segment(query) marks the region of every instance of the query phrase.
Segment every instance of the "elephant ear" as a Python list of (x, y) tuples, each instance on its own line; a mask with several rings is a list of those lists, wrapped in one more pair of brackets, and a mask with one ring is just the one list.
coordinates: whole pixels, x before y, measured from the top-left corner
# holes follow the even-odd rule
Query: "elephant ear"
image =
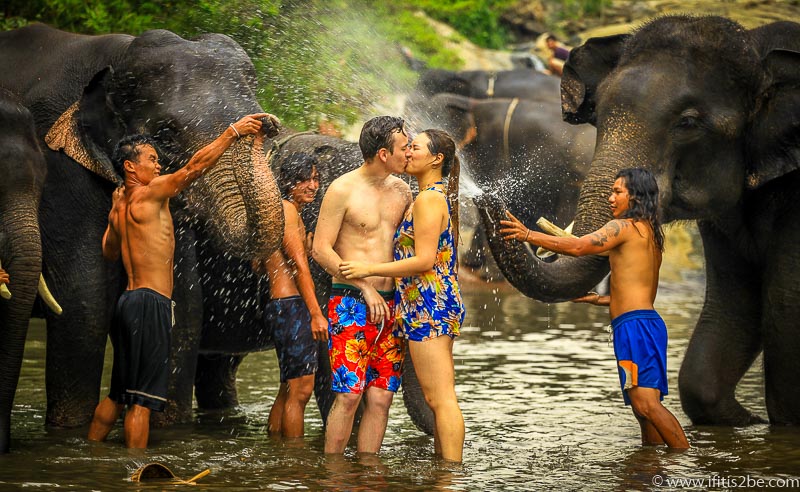
[(561, 83), (562, 118), (570, 124), (588, 123), (595, 125), (596, 121), (595, 98), (597, 87), (602, 81), (616, 66), (622, 52), (624, 44), (630, 35), (625, 34), (603, 37), (591, 38), (582, 45), (572, 50), (564, 67)]
[(772, 180), (800, 168), (800, 104), (800, 52), (780, 49), (776, 49), (769, 52), (762, 62), (767, 76), (758, 100), (749, 135), (749, 167), (747, 177), (747, 188), (755, 189)]
[(113, 74), (111, 67), (107, 67), (94, 76), (85, 89), (81, 99), (69, 107), (52, 126), (45, 137), (45, 141), (51, 150), (61, 151), (87, 169), (118, 185), (123, 184), (123, 179), (115, 170), (109, 155), (115, 144), (124, 134), (124, 126), (114, 110), (106, 89)]

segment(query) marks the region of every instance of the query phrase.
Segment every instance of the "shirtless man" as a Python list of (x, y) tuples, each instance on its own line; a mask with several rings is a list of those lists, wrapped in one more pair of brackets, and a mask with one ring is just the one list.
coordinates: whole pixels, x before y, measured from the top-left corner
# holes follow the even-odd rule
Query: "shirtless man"
[(150, 411), (163, 411), (165, 406), (171, 341), (174, 240), (173, 223), (169, 208), (169, 199), (177, 195), (216, 163), (224, 152), (242, 135), (257, 134), (262, 128), (261, 118), (269, 118), (271, 123), (277, 124), (275, 117), (265, 113), (248, 115), (232, 124), (214, 141), (194, 154), (186, 165), (172, 174), (161, 176), (157, 153), (150, 137), (139, 135), (125, 137), (117, 145), (113, 161), (118, 170), (124, 170), (125, 184), (114, 192), (107, 227), (102, 242), (103, 257), (109, 261), (115, 261), (121, 257), (128, 277), (127, 288), (116, 304), (111, 333), (114, 351), (111, 388), (108, 396), (97, 405), (89, 431), (88, 440), (104, 441), (125, 405), (129, 406), (124, 419), (125, 444), (130, 448), (147, 448)]
[(253, 267), (255, 271), (269, 275), (270, 300), (265, 309), (264, 318), (267, 329), (273, 333), (280, 370), (280, 385), (278, 394), (269, 414), (268, 423), (268, 434), (291, 438), (302, 437), (304, 433), (304, 411), (314, 388), (314, 375), (318, 367), (318, 340), (328, 340), (328, 322), (317, 301), (314, 284), (308, 262), (309, 249), (306, 244), (306, 230), (299, 213), (304, 206), (314, 201), (319, 185), (319, 174), (316, 167), (317, 159), (311, 155), (293, 152), (282, 164), (278, 181), (281, 192), (285, 222), (282, 244), (267, 260), (254, 260)]
[(653, 307), (657, 291), (664, 239), (658, 215), (658, 186), (650, 171), (640, 168), (621, 170), (616, 177), (609, 200), (614, 218), (598, 231), (579, 238), (556, 237), (529, 230), (509, 212), (505, 212), (509, 219), (501, 221), (503, 239), (527, 242), (561, 254), (581, 256), (608, 252), (610, 267), (610, 297), (592, 293), (574, 300), (609, 307), (613, 330), (614, 346), (625, 404), (630, 405), (640, 425), (643, 445), (665, 444), (673, 448), (688, 448), (689, 444), (679, 422), (660, 402), (667, 393), (666, 356), (667, 333), (665, 324)]
[(369, 120), (362, 129), (359, 142), (364, 161), (361, 167), (338, 178), (329, 187), (322, 203), (313, 244), (313, 257), (333, 278), (333, 288), (328, 310), (330, 339), (329, 345), (332, 373), (332, 390), (337, 393), (327, 420), (325, 443), (325, 453), (343, 454), (351, 433), (354, 417), (362, 395), (367, 399), (359, 429), (357, 449), (359, 453), (378, 453), (384, 436), (390, 405), (400, 383), (404, 343), (394, 324), (393, 279), (385, 277), (346, 280), (339, 275), (339, 265), (348, 259), (372, 263), (392, 261), (394, 235), (406, 209), (411, 204), (411, 192), (409, 186), (391, 173), (402, 173), (405, 167), (405, 149), (409, 142), (401, 118), (382, 116)]

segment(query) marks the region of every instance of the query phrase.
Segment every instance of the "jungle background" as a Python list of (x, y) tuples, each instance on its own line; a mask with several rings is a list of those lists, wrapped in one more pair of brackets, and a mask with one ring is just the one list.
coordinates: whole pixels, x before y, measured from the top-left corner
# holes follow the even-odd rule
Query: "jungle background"
[(408, 0), (401, 2), (362, 0), (195, 0), (149, 1), (127, 0), (8, 0), (0, 10), (0, 29), (7, 30), (39, 21), (64, 30), (87, 34), (124, 33), (135, 35), (152, 28), (169, 29), (188, 39), (204, 32), (224, 32), (243, 46), (254, 62), (259, 75), (259, 98), (263, 108), (281, 117), (285, 124), (298, 130), (318, 129), (323, 124), (346, 134), (348, 128), (381, 111), (395, 112), (397, 95), (409, 91), (418, 76), (406, 63), (399, 48), (404, 47), (429, 67), (451, 69), (490, 69), (511, 68), (511, 50), (542, 51), (541, 35), (549, 31), (573, 47), (591, 36), (626, 32), (647, 19), (669, 12), (698, 12), (728, 16), (750, 28), (773, 20), (798, 18), (800, 0), (775, 1), (741, 0), (638, 1), (630, 0)]

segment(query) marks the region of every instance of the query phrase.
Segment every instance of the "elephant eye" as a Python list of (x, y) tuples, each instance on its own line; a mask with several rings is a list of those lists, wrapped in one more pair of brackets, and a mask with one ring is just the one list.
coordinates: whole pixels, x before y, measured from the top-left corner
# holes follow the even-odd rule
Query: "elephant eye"
[(700, 126), (700, 115), (698, 111), (691, 109), (683, 112), (680, 116), (680, 118), (677, 124), (678, 127), (687, 129), (694, 128)]

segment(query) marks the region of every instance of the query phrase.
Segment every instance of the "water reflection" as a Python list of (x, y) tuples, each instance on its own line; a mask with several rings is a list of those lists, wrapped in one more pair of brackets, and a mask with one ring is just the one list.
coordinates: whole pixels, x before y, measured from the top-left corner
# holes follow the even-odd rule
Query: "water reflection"
[[(118, 425), (103, 445), (84, 440), (86, 429), (46, 432), (43, 426), (45, 409), (43, 327), (34, 323), (27, 343), (23, 372), (13, 415), (12, 454), (0, 457), (0, 488), (19, 487), (113, 490), (161, 490), (161, 485), (133, 484), (127, 478), (142, 464), (155, 461), (166, 463), (179, 477), (187, 478), (209, 467), (213, 473), (199, 482), (203, 489), (340, 490), (482, 490), (591, 489), (638, 490), (652, 487), (653, 477), (678, 478), (719, 476), (790, 477), (800, 466), (800, 430), (762, 425), (740, 428), (693, 427), (681, 410), (677, 393), (677, 370), (702, 303), (702, 282), (687, 280), (662, 286), (656, 306), (669, 326), (668, 374), (671, 392), (664, 402), (685, 427), (693, 448), (684, 454), (640, 446), (639, 428), (630, 411), (622, 405), (612, 348), (604, 327), (609, 323), (605, 310), (591, 306), (567, 304), (547, 305), (525, 298), (507, 286), (464, 286), (468, 314), (463, 335), (455, 345), (457, 388), (467, 428), (463, 466), (452, 468), (432, 460), (433, 440), (419, 432), (407, 418), (400, 398), (395, 399), (381, 456), (361, 458), (349, 449), (344, 457), (324, 457), (322, 424), (314, 405), (307, 406), (305, 440), (288, 442), (269, 439), (266, 434), (267, 416), (278, 386), (278, 366), (272, 351), (246, 357), (240, 368), (240, 408), (235, 411), (198, 414), (194, 423), (151, 431), (151, 448), (136, 455), (123, 448), (122, 427)], [(740, 385), (736, 394), (747, 407), (765, 416), (759, 360)], [(108, 369), (102, 383), (108, 388)]]

